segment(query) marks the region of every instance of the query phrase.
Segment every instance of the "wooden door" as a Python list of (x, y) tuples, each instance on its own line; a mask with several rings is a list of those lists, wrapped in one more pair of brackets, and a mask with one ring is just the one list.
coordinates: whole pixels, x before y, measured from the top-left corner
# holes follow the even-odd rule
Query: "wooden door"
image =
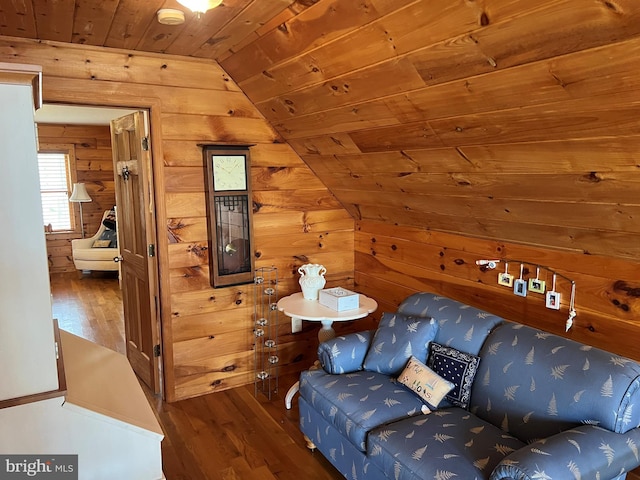
[(111, 130), (117, 210), (117, 218), (121, 268), (121, 283), (124, 313), (126, 353), (136, 375), (156, 393), (160, 393), (160, 354), (159, 321), (157, 309), (157, 265), (155, 255), (155, 230), (151, 156), (149, 148), (148, 125), (145, 112), (136, 112), (111, 122)]

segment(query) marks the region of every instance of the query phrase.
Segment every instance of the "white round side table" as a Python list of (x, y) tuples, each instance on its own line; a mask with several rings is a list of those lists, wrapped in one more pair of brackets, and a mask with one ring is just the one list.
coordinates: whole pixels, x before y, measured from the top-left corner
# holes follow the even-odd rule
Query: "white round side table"
[[(377, 302), (373, 299), (362, 294), (359, 294), (359, 308), (350, 310), (338, 311), (322, 305), (316, 300), (306, 300), (300, 292), (281, 298), (277, 303), (277, 309), (293, 319), (308, 321), (322, 322), (322, 327), (318, 333), (318, 338), (320, 342), (328, 340), (335, 337), (335, 332), (332, 326), (334, 322), (353, 320), (363, 318), (372, 313), (377, 309)], [(288, 391), (285, 398), (285, 405), (287, 409), (291, 409), (291, 402), (294, 396), (299, 390), (299, 382), (296, 382)]]

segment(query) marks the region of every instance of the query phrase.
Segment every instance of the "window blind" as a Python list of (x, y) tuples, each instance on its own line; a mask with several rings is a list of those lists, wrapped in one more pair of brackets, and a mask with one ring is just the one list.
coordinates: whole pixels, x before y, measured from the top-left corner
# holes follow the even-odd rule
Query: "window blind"
[(64, 231), (71, 230), (71, 217), (70, 204), (68, 198), (67, 153), (38, 153), (38, 160), (40, 179), (40, 187), (43, 216), (45, 225), (51, 224), (53, 231)]

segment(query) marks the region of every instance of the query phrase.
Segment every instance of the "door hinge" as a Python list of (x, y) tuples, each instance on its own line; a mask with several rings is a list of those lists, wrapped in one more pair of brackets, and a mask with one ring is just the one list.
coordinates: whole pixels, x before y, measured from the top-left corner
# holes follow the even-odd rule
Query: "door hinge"
[(148, 137), (143, 137), (142, 140), (142, 147), (143, 151), (148, 151), (149, 149), (149, 142)]
[(150, 257), (154, 257), (155, 255), (155, 245), (153, 244), (149, 244), (148, 247), (148, 256)]
[(161, 353), (160, 346), (159, 344), (155, 344), (153, 350), (154, 357), (159, 357)]

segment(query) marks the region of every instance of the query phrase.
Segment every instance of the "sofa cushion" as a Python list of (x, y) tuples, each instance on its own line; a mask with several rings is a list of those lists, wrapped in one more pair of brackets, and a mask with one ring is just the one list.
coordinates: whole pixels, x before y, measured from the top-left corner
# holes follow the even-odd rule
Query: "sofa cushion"
[[(390, 480), (359, 448), (356, 448), (348, 439), (338, 432), (332, 424), (328, 422), (311, 406), (301, 397), (298, 402), (300, 414), (299, 423), (302, 433), (308, 437), (318, 449), (346, 479), (376, 480)], [(317, 478), (316, 475), (297, 475), (302, 480)], [(291, 478), (288, 476), (280, 478)]]
[(455, 384), (443, 378), (413, 356), (412, 355), (404, 369), (398, 377), (398, 382), (410, 389), (426, 402), (431, 410), (435, 410), (443, 399), (455, 386)]
[(451, 347), (444, 346), (432, 341), (430, 347), (427, 365), (431, 368), (438, 374), (454, 384), (454, 388), (446, 396), (447, 400), (453, 405), (466, 409), (468, 408), (472, 385), (475, 378), (480, 360), (478, 356), (463, 352)]
[(397, 376), (402, 370), (412, 355), (425, 362), (429, 344), (434, 338), (438, 327), (435, 321), (430, 318), (406, 316), (402, 314), (385, 312), (382, 317), (364, 361), (363, 368), (369, 371), (374, 371), (388, 375)]
[(79, 260), (79, 261), (104, 262), (109, 262), (117, 267), (117, 263), (113, 262), (113, 258), (118, 255), (118, 250), (110, 248), (79, 248), (73, 250), (74, 261)]
[(366, 438), (369, 431), (378, 425), (410, 416), (421, 414), (423, 403), (421, 399), (408, 389), (386, 375), (375, 372), (362, 371), (348, 374), (334, 375), (328, 374), (322, 369), (303, 371), (300, 377), (300, 395), (357, 448), (364, 452), (366, 448)]
[(549, 333), (520, 324), (506, 323), (490, 334), (480, 355), (482, 359), (472, 391), (471, 412), (528, 442), (553, 435), (581, 424), (598, 425), (618, 433), (623, 433), (640, 425), (640, 365), (632, 360)]
[(463, 480), (488, 479), (495, 466), (507, 455), (523, 447), (524, 443), (487, 422), (480, 419), (463, 409), (454, 407), (444, 410), (439, 410), (428, 415), (406, 419), (381, 426), (371, 431), (368, 440), (367, 453), (372, 462), (385, 472), (393, 472), (390, 477), (398, 480), (437, 479), (458, 479)]
[(438, 343), (452, 347), (462, 351), (477, 355), (489, 333), (504, 320), (500, 317), (448, 298), (430, 293), (415, 293), (406, 299), (398, 306), (398, 312), (411, 316), (432, 317), (438, 322), (439, 326), (435, 339)]

